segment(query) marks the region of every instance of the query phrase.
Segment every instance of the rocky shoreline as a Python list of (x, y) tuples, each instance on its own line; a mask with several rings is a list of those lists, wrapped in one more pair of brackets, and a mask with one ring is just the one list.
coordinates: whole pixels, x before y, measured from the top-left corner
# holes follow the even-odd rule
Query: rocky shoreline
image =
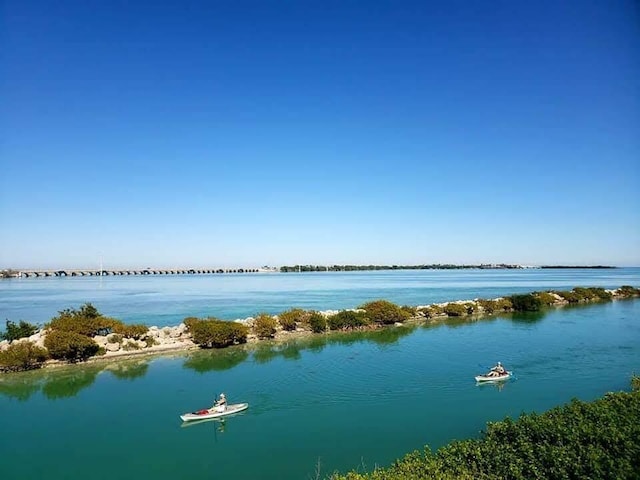
[[(490, 300), (479, 299), (469, 300), (462, 300), (401, 308), (410, 309), (411, 313), (404, 321), (383, 325), (378, 323), (335, 330), (326, 329), (320, 333), (311, 331), (308, 325), (296, 323), (295, 328), (285, 329), (278, 321), (278, 315), (273, 316), (276, 326), (269, 339), (276, 342), (332, 333), (336, 331), (371, 330), (383, 328), (391, 328), (405, 324), (438, 323), (452, 317), (465, 317), (470, 320), (475, 320), (485, 317), (495, 316), (516, 310), (513, 304), (514, 297), (535, 297), (547, 307), (562, 307), (571, 303), (594, 303), (605, 300), (600, 297), (574, 297), (567, 295), (576, 292), (594, 290), (603, 291), (609, 301), (640, 296), (640, 289), (625, 286), (614, 290), (596, 289), (582, 289), (578, 287), (570, 292), (534, 292), (530, 294), (502, 297)], [(99, 346), (100, 354), (92, 356), (80, 363), (126, 359), (143, 355), (158, 355), (193, 350), (202, 348), (194, 340), (186, 322), (172, 327), (162, 327), (152, 326), (138, 338), (127, 338), (117, 333), (92, 336), (93, 341)], [(0, 356), (14, 345), (27, 342), (46, 351), (45, 340), (51, 330), (44, 328), (30, 336), (10, 341), (4, 340), (0, 342)], [(246, 327), (248, 332), (244, 343), (253, 344), (264, 340), (256, 332), (254, 328), (256, 321), (254, 317), (233, 320)], [(363, 309), (347, 309), (345, 310), (325, 310), (317, 313), (328, 319), (342, 312), (363, 313)], [(50, 359), (34, 364), (32, 368), (51, 367), (58, 365), (69, 365), (68, 361)]]

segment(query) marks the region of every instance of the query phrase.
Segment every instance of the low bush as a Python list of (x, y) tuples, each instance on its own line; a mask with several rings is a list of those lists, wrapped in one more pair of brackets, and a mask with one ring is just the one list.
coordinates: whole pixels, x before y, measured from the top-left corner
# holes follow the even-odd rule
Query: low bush
[(246, 326), (236, 322), (224, 321), (213, 318), (203, 319), (190, 318), (188, 322), (185, 320), (187, 327), (192, 335), (193, 342), (203, 348), (220, 348), (232, 345), (246, 342), (248, 331)]
[(89, 303), (81, 306), (79, 310), (71, 309), (67, 309), (60, 311), (58, 316), (53, 318), (47, 326), (52, 330), (71, 332), (90, 337), (98, 335), (105, 335), (112, 332), (116, 325), (122, 325), (122, 322), (102, 315)]
[(632, 297), (640, 295), (640, 289), (627, 285), (625, 285), (620, 287), (617, 291), (618, 295), (620, 295), (624, 297)]
[(72, 362), (85, 360), (98, 352), (99, 346), (90, 337), (73, 332), (66, 331), (52, 330), (47, 335), (44, 341), (45, 346), (49, 352), (50, 356), (55, 359), (67, 360)]
[(7, 372), (12, 372), (35, 369), (40, 367), (44, 361), (48, 358), (48, 352), (44, 349), (36, 345), (33, 342), (25, 341), (15, 342), (9, 346), (6, 350), (0, 352), (0, 371)]
[(262, 339), (267, 338), (271, 338), (275, 335), (277, 323), (274, 317), (266, 313), (261, 313), (255, 318), (253, 326), (253, 330), (257, 337)]
[(508, 298), (499, 298), (495, 300), (495, 305), (496, 309), (495, 311), (509, 312), (513, 309), (513, 305), (510, 299)]
[(309, 316), (307, 321), (312, 332), (317, 333), (321, 333), (326, 331), (327, 327), (327, 320), (323, 315), (318, 312), (312, 312)]
[(393, 324), (397, 322), (403, 322), (411, 316), (407, 312), (397, 305), (391, 302), (384, 300), (377, 300), (360, 305), (359, 309), (365, 310), (366, 316), (372, 323), (383, 324)]
[(510, 297), (512, 305), (513, 310), (519, 312), (530, 312), (539, 311), (542, 306), (542, 301), (536, 296), (532, 294), (525, 294), (521, 295), (514, 295)]
[(462, 304), (454, 303), (450, 303), (445, 305), (443, 309), (444, 313), (445, 313), (449, 316), (464, 316), (468, 314), (466, 306)]
[(557, 301), (557, 299), (552, 293), (548, 292), (534, 292), (533, 295), (535, 295), (540, 301), (541, 305), (545, 306), (549, 306), (554, 305)]
[(119, 334), (117, 334), (113, 333), (115, 334), (110, 334), (107, 338), (107, 342), (113, 344), (117, 344), (115, 343), (121, 344), (123, 340), (123, 336)]
[(309, 312), (301, 309), (294, 308), (281, 313), (278, 316), (278, 321), (284, 330), (291, 331), (295, 330), (298, 323), (305, 323), (306, 318), (309, 316)]
[(419, 309), (419, 313), (420, 312), (427, 318), (433, 318), (439, 316), (441, 316), (444, 312), (443, 308), (441, 306), (437, 305), (429, 305), (431, 306), (424, 307)]
[(6, 324), (6, 330), (4, 333), (0, 332), (0, 340), (6, 340), (11, 341), (23, 338), (29, 337), (37, 332), (38, 327), (22, 320), (20, 320), (18, 324), (7, 319)]
[(558, 292), (554, 292), (557, 294), (569, 303), (579, 303), (581, 299), (579, 295), (572, 291), (556, 291)]
[(555, 408), (543, 414), (522, 414), (517, 421), (507, 418), (502, 421), (490, 423), (480, 439), (455, 441), (433, 453), (428, 449), (410, 454), (385, 469), (378, 469), (368, 474), (352, 472), (343, 476), (334, 474), (332, 480), (414, 480), (431, 478), (444, 479), (526, 480), (535, 479), (637, 479), (640, 471), (640, 448), (637, 440), (640, 436), (640, 391), (611, 393), (593, 402), (572, 401), (567, 405)]
[(404, 305), (400, 307), (402, 311), (406, 313), (407, 318), (411, 318), (416, 316), (417, 314), (417, 308), (412, 306)]
[(349, 330), (368, 325), (370, 323), (365, 312), (347, 310), (343, 310), (334, 315), (327, 317), (326, 322), (330, 330)]
[(142, 348), (134, 341), (127, 341), (122, 344), (122, 349), (126, 351), (130, 351), (139, 350)]
[(480, 307), (481, 307), (482, 311), (488, 314), (492, 314), (493, 313), (498, 309), (496, 301), (492, 300), (483, 299), (479, 299), (477, 302)]
[(119, 334), (125, 338), (129, 338), (137, 340), (141, 339), (146, 336), (149, 330), (147, 326), (139, 324), (125, 324), (120, 322), (114, 324), (113, 328), (113, 332)]

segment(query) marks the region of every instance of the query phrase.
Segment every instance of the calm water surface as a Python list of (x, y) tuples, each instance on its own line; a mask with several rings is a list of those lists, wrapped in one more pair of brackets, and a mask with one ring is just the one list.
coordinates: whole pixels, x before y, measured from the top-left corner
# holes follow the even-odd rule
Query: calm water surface
[[(640, 301), (632, 300), (582, 307), (552, 310), (545, 314), (502, 317), (470, 323), (452, 321), (434, 327), (394, 328), (381, 332), (325, 336), (279, 345), (262, 344), (254, 349), (245, 347), (109, 364), (79, 366), (0, 377), (0, 447), (3, 479), (145, 478), (314, 479), (318, 463), (322, 473), (386, 465), (403, 454), (428, 444), (435, 449), (452, 440), (476, 436), (487, 422), (525, 411), (542, 411), (575, 398), (589, 400), (615, 390), (628, 389), (631, 373), (640, 371)], [(262, 310), (280, 311), (293, 305), (320, 308), (337, 308), (380, 297), (411, 304), (582, 285), (638, 285), (638, 269), (604, 271), (568, 271), (485, 272), (392, 272), (361, 274), (300, 275), (298, 287), (293, 276), (249, 276), (164, 278), (105, 278), (101, 287), (91, 279), (31, 279), (1, 284), (2, 312), (7, 317), (33, 319), (40, 310), (45, 320), (56, 310), (91, 299), (105, 313), (134, 321), (144, 318), (157, 325), (163, 309), (168, 323), (176, 323), (190, 307), (231, 319)], [(250, 409), (234, 417), (183, 427), (178, 414), (208, 406), (222, 390), (232, 402), (249, 401)], [(515, 372), (517, 377), (499, 386), (477, 386), (472, 377), (498, 359)], [(234, 299), (248, 302), (255, 293), (256, 302), (227, 309), (221, 305)], [(327, 303), (315, 305), (316, 297), (326, 295)], [(249, 278), (250, 291), (239, 286)], [(182, 306), (177, 316), (170, 305)]]

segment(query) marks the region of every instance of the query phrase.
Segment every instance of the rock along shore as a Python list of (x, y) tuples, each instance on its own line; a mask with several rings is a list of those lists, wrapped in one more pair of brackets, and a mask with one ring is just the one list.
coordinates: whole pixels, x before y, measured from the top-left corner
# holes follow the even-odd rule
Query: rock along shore
[[(101, 355), (89, 357), (86, 361), (116, 360), (151, 354), (166, 354), (197, 349), (201, 347), (193, 341), (192, 335), (185, 322), (175, 326), (158, 327), (152, 325), (139, 339), (127, 338), (115, 333), (93, 336), (93, 341), (100, 347)], [(436, 323), (452, 317), (467, 317), (472, 320), (514, 311), (511, 300), (518, 295), (511, 297), (502, 297), (491, 300), (478, 299), (470, 300), (463, 300), (410, 307), (412, 314), (404, 323), (416, 324), (423, 323)], [(567, 294), (586, 289), (577, 288), (570, 292), (536, 292), (519, 296), (537, 296), (543, 303), (545, 307), (560, 307), (573, 303), (594, 303), (603, 299), (573, 297)], [(293, 330), (285, 330), (277, 321), (279, 316), (275, 315), (276, 325), (274, 333), (268, 339), (277, 341), (290, 340), (314, 335), (330, 333), (329, 329), (319, 333), (312, 332), (308, 326), (298, 322)], [(14, 345), (27, 342), (46, 350), (45, 340), (50, 330), (45, 328), (28, 337), (17, 339), (11, 342), (4, 340), (0, 342), (0, 355)], [(597, 289), (606, 293), (608, 301), (640, 296), (640, 290), (632, 287), (623, 287), (613, 290)], [(248, 332), (245, 343), (255, 343), (261, 341), (254, 329), (256, 319), (252, 317), (232, 321), (247, 326)], [(354, 328), (343, 328), (338, 330), (369, 330), (401, 325), (403, 323), (395, 323), (388, 325), (373, 324)], [(34, 368), (66, 365), (70, 362), (58, 360), (47, 360), (31, 367)], [(326, 320), (344, 311), (365, 312), (359, 309), (347, 309), (345, 310), (327, 310), (319, 312)]]

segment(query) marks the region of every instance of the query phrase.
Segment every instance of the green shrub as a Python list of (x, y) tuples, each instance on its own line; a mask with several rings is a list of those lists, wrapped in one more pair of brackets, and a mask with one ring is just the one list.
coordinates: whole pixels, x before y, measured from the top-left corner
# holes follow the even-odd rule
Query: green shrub
[(99, 346), (90, 337), (73, 332), (66, 331), (52, 330), (47, 335), (44, 341), (44, 345), (48, 350), (51, 357), (55, 359), (59, 359), (71, 361), (78, 361), (85, 360), (98, 352)]
[(48, 354), (46, 350), (29, 341), (13, 342), (6, 350), (0, 352), (0, 371), (11, 372), (35, 369), (40, 367), (44, 361), (48, 358)]
[(554, 293), (556, 293), (569, 303), (576, 303), (580, 302), (581, 298), (579, 295), (572, 291), (558, 291)]
[(523, 312), (528, 312), (539, 311), (542, 305), (541, 300), (536, 296), (532, 294), (525, 294), (521, 295), (514, 295), (510, 297), (513, 308), (514, 311)]
[(275, 335), (277, 323), (274, 317), (266, 313), (260, 313), (255, 319), (253, 326), (253, 330), (257, 337), (262, 339), (267, 338), (271, 338)]
[(134, 341), (127, 341), (122, 344), (122, 349), (126, 351), (139, 350), (141, 347)]
[(452, 303), (448, 303), (450, 304), (445, 305), (443, 309), (444, 313), (445, 313), (449, 316), (463, 316), (468, 314), (466, 306), (462, 304)]
[(604, 398), (591, 402), (572, 401), (567, 405), (555, 408), (543, 414), (522, 414), (517, 421), (508, 418), (499, 422), (491, 422), (480, 439), (455, 441), (433, 453), (429, 451), (412, 453), (385, 469), (377, 469), (369, 474), (350, 473), (344, 476), (336, 475), (330, 477), (335, 480), (374, 480), (467, 479), (495, 480), (500, 479), (521, 480), (542, 479), (637, 479), (640, 471), (640, 459), (638, 441), (640, 437), (640, 392), (607, 394)]
[(496, 301), (492, 300), (483, 299), (479, 299), (477, 302), (484, 312), (488, 314), (491, 314), (498, 310), (498, 307)]
[(144, 339), (146, 346), (145, 348), (148, 348), (153, 346), (158, 345), (158, 341), (153, 337), (149, 336)]
[(634, 374), (632, 377), (631, 382), (632, 391), (636, 391), (636, 392), (640, 391), (640, 376), (638, 376)]
[(308, 323), (310, 328), (312, 332), (317, 333), (321, 333), (326, 331), (327, 327), (327, 320), (323, 315), (318, 312), (311, 312), (308, 319)]
[(612, 293), (603, 288), (597, 287), (592, 287), (588, 289), (591, 292), (592, 296), (601, 301), (611, 301), (613, 297)]
[(620, 287), (617, 291), (618, 295), (620, 295), (624, 297), (631, 297), (640, 295), (640, 289), (627, 285), (625, 285)]
[(113, 333), (115, 334), (110, 334), (107, 339), (107, 342), (110, 343), (114, 344), (116, 343), (121, 344), (123, 340), (123, 339), (122, 335)]
[(496, 311), (508, 312), (512, 310), (513, 309), (513, 305), (510, 299), (508, 298), (499, 298), (495, 300)]
[(0, 340), (6, 340), (11, 341), (23, 338), (29, 337), (37, 332), (38, 327), (22, 320), (19, 321), (19, 324), (16, 324), (8, 319), (6, 322), (6, 331), (3, 333), (0, 332)]
[(113, 332), (119, 334), (125, 338), (129, 338), (137, 340), (142, 339), (148, 332), (148, 327), (144, 325), (138, 324), (131, 324), (115, 323), (113, 327)]
[(365, 310), (367, 318), (373, 323), (382, 324), (393, 324), (397, 322), (403, 322), (411, 316), (397, 305), (385, 300), (377, 300), (375, 301), (369, 302), (359, 307), (359, 309)]
[(400, 307), (402, 311), (406, 313), (407, 318), (411, 318), (416, 316), (417, 314), (417, 309), (416, 307), (404, 305)]
[(278, 315), (278, 321), (284, 330), (291, 331), (295, 330), (298, 323), (305, 323), (306, 318), (309, 316), (309, 312), (301, 309), (294, 308), (287, 311), (283, 312)]
[(369, 321), (365, 312), (357, 311), (343, 310), (334, 315), (329, 316), (326, 320), (328, 327), (332, 330), (348, 330), (368, 325)]
[(91, 337), (98, 335), (105, 335), (112, 332), (117, 325), (122, 325), (121, 321), (103, 316), (88, 302), (78, 310), (72, 309), (67, 309), (60, 311), (58, 316), (53, 318), (47, 326), (49, 328), (53, 330), (72, 332)]
[(434, 317), (442, 315), (444, 312), (443, 308), (439, 305), (434, 304), (420, 309), (418, 310), (423, 313), (426, 318), (434, 318)]
[(193, 342), (203, 348), (219, 348), (246, 342), (248, 331), (247, 327), (236, 322), (223, 321), (214, 318), (202, 319), (193, 319), (189, 321), (188, 326)]
[(546, 292), (533, 292), (532, 294), (536, 296), (540, 301), (542, 306), (550, 306), (554, 305), (557, 301), (557, 299), (552, 293), (548, 292), (544, 291)]

